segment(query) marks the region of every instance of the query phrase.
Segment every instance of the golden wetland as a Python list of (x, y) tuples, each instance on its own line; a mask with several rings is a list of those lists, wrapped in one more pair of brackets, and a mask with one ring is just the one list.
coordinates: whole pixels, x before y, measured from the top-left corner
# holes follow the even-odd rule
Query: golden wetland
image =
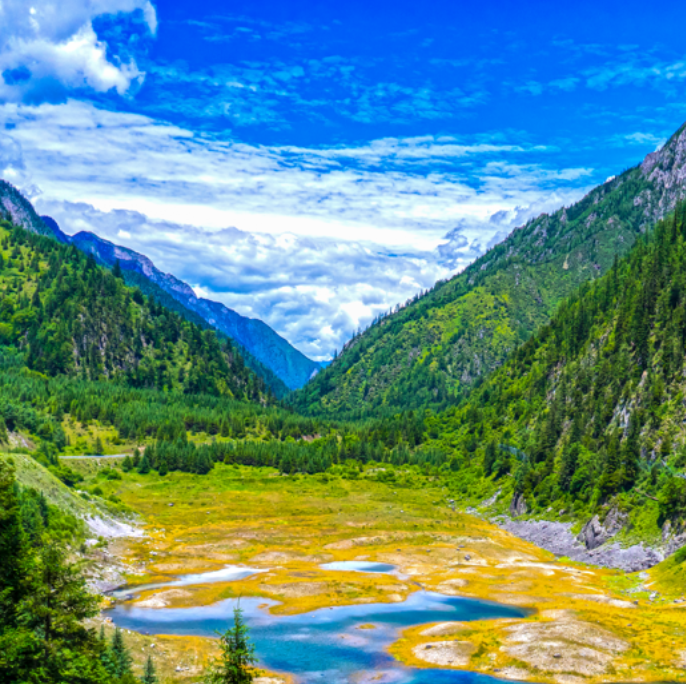
[[(648, 579), (618, 571), (595, 568), (557, 558), (479, 518), (450, 510), (440, 481), (415, 475), (411, 486), (389, 485), (361, 475), (357, 480), (325, 476), (282, 476), (271, 469), (219, 465), (206, 477), (174, 472), (165, 476), (124, 474), (122, 479), (97, 483), (140, 514), (146, 537), (112, 542), (109, 550), (131, 568), (130, 585), (170, 581), (179, 575), (207, 572), (238, 564), (269, 570), (239, 581), (148, 590), (137, 595), (136, 602), (153, 608), (207, 605), (226, 598), (256, 596), (278, 601), (272, 613), (293, 614), (327, 606), (380, 602), (400, 602), (421, 588), (451, 595), (486, 599), (533, 610), (526, 618), (426, 624), (405, 630), (391, 647), (391, 654), (411, 666), (467, 669), (507, 679), (572, 684), (587, 682), (680, 681), (686, 676), (686, 603), (675, 603), (683, 590), (663, 566), (652, 570)], [(150, 637), (131, 633), (134, 652), (140, 661), (154, 641), (163, 676), (171, 681), (195, 681), (214, 648), (214, 640), (200, 637)], [(320, 564), (348, 559), (394, 564), (399, 568), (400, 576), (323, 570)], [(102, 464), (86, 458), (70, 462), (91, 481)], [(661, 590), (659, 600), (651, 600), (646, 588)]]

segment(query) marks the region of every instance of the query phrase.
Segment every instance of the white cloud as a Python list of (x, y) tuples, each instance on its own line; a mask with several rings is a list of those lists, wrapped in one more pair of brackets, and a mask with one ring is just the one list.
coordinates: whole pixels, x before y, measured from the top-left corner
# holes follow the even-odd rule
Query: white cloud
[[(67, 104), (30, 107), (10, 104), (0, 109), (0, 123), (13, 127), (9, 136), (22, 146), (25, 163), (31, 168), (33, 181), (52, 197), (87, 202), (103, 210), (123, 208), (141, 212), (152, 218), (219, 229), (231, 225), (250, 231), (322, 236), (428, 250), (436, 247), (447, 232), (465, 220), (482, 226), (494, 212), (548, 203), (551, 196), (561, 205), (580, 197), (580, 184), (589, 169), (550, 170), (536, 165), (490, 160), (530, 152), (520, 145), (460, 145), (453, 157), (447, 157), (446, 140), (387, 139), (352, 149), (324, 148), (267, 147), (213, 139), (139, 115), (104, 111), (85, 103), (71, 101)], [(436, 165), (436, 157), (449, 159), (446, 167)], [(414, 160), (409, 166), (401, 156), (411, 154)]]
[(14, 182), (23, 188), (39, 186), (38, 209), (54, 216), (67, 232), (89, 230), (148, 255), (163, 270), (175, 274), (208, 297), (219, 300), (243, 314), (261, 318), (310, 356), (324, 359), (360, 325), (470, 263), (486, 247), (535, 214), (570, 204), (582, 195), (589, 169), (550, 169), (524, 161), (542, 149), (517, 142), (487, 143), (448, 136), (381, 140), (349, 148), (268, 147), (215, 139), (139, 115), (104, 111), (85, 103), (70, 101), (62, 105), (27, 106), (9, 103), (0, 108), (0, 168), (15, 170)]
[[(436, 280), (449, 274), (450, 270), (434, 252), (416, 252), (402, 256), (392, 256), (379, 244), (372, 250), (354, 242), (285, 234), (279, 235), (253, 234), (234, 229), (206, 230), (192, 226), (151, 220), (139, 213), (128, 211), (101, 212), (88, 205), (54, 201), (41, 197), (37, 202), (38, 211), (52, 215), (68, 234), (86, 229), (116, 243), (125, 245), (150, 257), (161, 270), (173, 273), (190, 284), (198, 296), (220, 301), (244, 315), (262, 319), (311, 357), (320, 360), (328, 358), (335, 348), (340, 349), (352, 332), (395, 304), (411, 297), (417, 290), (431, 287)], [(464, 258), (460, 266), (465, 266), (470, 258)]]
[(114, 89), (121, 94), (125, 93), (133, 82), (139, 81), (144, 77), (133, 60), (122, 61), (114, 57), (108, 58), (108, 45), (99, 39), (93, 28), (92, 20), (104, 14), (130, 13), (141, 9), (149, 31), (154, 34), (157, 27), (156, 8), (147, 0), (78, 0), (4, 0), (0, 5), (0, 75), (0, 101), (30, 102), (63, 101), (69, 90), (87, 88), (102, 92)]

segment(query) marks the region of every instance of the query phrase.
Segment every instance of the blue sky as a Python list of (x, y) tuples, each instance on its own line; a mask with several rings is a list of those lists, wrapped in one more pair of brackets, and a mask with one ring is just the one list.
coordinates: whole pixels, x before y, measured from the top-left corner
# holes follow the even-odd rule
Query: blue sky
[(0, 175), (18, 186), (70, 233), (85, 229), (148, 254), (160, 267), (188, 281), (200, 293), (267, 322), (312, 358), (327, 358), (359, 325), (464, 266), (526, 219), (577, 200), (591, 187), (642, 159), (686, 121), (686, 9), (683, 3), (577, 2), (561, 8), (560, 3), (450, 2), (224, 2), (124, 0), (2, 0), (0, 12)]

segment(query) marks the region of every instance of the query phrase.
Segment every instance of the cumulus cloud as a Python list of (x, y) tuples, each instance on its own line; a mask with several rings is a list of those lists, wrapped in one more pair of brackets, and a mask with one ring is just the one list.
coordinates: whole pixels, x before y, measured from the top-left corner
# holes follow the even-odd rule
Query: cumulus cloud
[[(165, 221), (154, 221), (137, 212), (119, 210), (103, 213), (84, 203), (77, 204), (40, 198), (37, 203), (39, 210), (54, 217), (67, 234), (88, 230), (118, 244), (122, 244), (149, 256), (161, 270), (172, 273), (190, 284), (199, 296), (219, 301), (245, 315), (262, 319), (311, 357), (318, 360), (329, 358), (334, 349), (340, 349), (352, 332), (395, 304), (411, 297), (419, 290), (431, 287), (436, 280), (449, 274), (450, 269), (436, 252), (415, 252), (394, 256), (384, 246), (323, 238), (314, 238), (285, 233), (277, 235), (249, 233), (233, 228), (211, 230)], [(461, 264), (465, 265), (474, 257), (465, 254)]]
[(86, 229), (150, 256), (160, 268), (181, 278), (206, 297), (219, 300), (242, 314), (261, 318), (312, 358), (325, 359), (355, 331), (389, 308), (465, 267), (491, 244), (534, 215), (571, 203), (585, 193), (590, 171), (585, 168), (552, 169), (530, 161), (546, 153), (546, 148), (503, 138), (496, 142), (450, 136), (381, 139), (363, 145), (327, 147), (265, 146), (221, 140), (139, 115), (101, 110), (81, 101), (28, 107), (10, 103), (0, 108), (0, 161), (17, 171), (21, 188), (41, 187), (36, 203), (40, 211), (54, 216), (68, 233)]
[(156, 11), (150, 0), (4, 0), (0, 5), (0, 75), (0, 102), (26, 102), (63, 101), (69, 91), (87, 88), (99, 92), (114, 90), (123, 95), (134, 82), (141, 81), (143, 74), (132, 59), (126, 61), (108, 53), (108, 44), (98, 38), (92, 22), (99, 16), (139, 11), (149, 32), (154, 34), (157, 28)]

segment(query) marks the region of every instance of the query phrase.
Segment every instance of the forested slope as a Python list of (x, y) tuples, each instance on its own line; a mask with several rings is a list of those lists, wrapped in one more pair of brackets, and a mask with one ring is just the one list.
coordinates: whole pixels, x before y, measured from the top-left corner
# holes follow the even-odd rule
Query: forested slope
[(638, 517), (652, 510), (658, 524), (680, 528), (686, 518), (686, 365), (686, 205), (680, 205), (674, 215), (658, 223), (654, 231), (637, 242), (630, 254), (594, 283), (586, 284), (565, 303), (549, 323), (513, 353), (509, 360), (481, 384), (461, 404), (427, 420), (426, 444), (455, 457), (456, 487), (467, 495), (485, 478), (515, 493), (519, 512), (526, 510), (556, 515), (562, 510), (581, 518), (614, 499), (620, 511), (633, 512)]
[(246, 367), (240, 355), (227, 339), (220, 340), (213, 331), (202, 329), (163, 307), (152, 298), (145, 297), (139, 289), (128, 287), (119, 274), (104, 269), (73, 247), (60, 244), (49, 238), (33, 234), (5, 222), (0, 225), (0, 344), (13, 346), (24, 352), (27, 367), (50, 376), (62, 374), (89, 380), (110, 380), (134, 387), (225, 396), (258, 401), (267, 399), (268, 393), (265, 383)]
[[(177, 313), (186, 320), (204, 330), (209, 329), (215, 330), (221, 340), (225, 335), (215, 329), (204, 319), (200, 315), (186, 307), (153, 282), (134, 270), (121, 270), (122, 278), (127, 285), (139, 288), (142, 293), (150, 297), (170, 311)], [(283, 381), (269, 368), (264, 365), (245, 348), (234, 339), (231, 339), (231, 344), (235, 347), (247, 366), (255, 372), (258, 376), (264, 380), (267, 386), (278, 399), (282, 398), (289, 393), (289, 389)]]
[(171, 275), (161, 272), (145, 255), (109, 242), (90, 232), (81, 232), (73, 236), (66, 235), (51, 217), (38, 215), (30, 202), (12, 185), (0, 179), (0, 218), (33, 233), (50, 237), (65, 245), (74, 245), (80, 250), (93, 256), (98, 264), (112, 269), (118, 260), (125, 282), (136, 286), (169, 309), (178, 313), (187, 320), (203, 328), (211, 328), (223, 336), (228, 336), (248, 366), (264, 379), (276, 396), (282, 397), (292, 389), (302, 386), (321, 366), (309, 359), (262, 321), (245, 317), (219, 303), (197, 297), (190, 286)]
[(661, 150), (648, 156), (643, 163), (596, 188), (577, 204), (550, 215), (544, 214), (516, 231), (450, 281), (438, 283), (431, 292), (414, 300), (399, 311), (376, 322), (366, 332), (350, 341), (338, 358), (292, 398), (293, 406), (310, 414), (353, 417), (427, 406), (439, 407), (455, 402), (466, 388), (499, 366), (520, 343), (548, 320), (562, 300), (583, 283), (596, 279), (611, 267), (615, 256), (625, 254), (639, 237), (686, 196), (686, 127), (682, 127)]

